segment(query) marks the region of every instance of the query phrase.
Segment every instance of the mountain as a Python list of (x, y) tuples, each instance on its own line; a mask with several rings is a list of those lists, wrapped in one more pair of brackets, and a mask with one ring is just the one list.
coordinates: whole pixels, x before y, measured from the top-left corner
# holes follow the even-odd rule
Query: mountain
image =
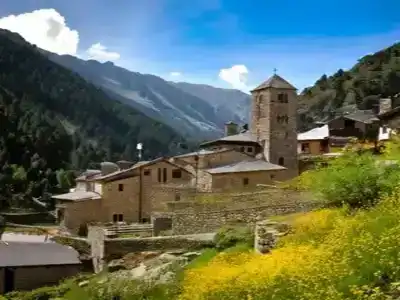
[(250, 95), (235, 89), (228, 89), (218, 88), (202, 84), (195, 84), (182, 82), (174, 83), (174, 84), (181, 89), (190, 94), (202, 99), (212, 106), (222, 122), (232, 121), (239, 124), (249, 123), (250, 115), (251, 97)]
[(102, 160), (136, 160), (136, 143), (141, 142), (144, 146), (143, 156), (147, 159), (179, 152), (180, 145), (186, 142), (181, 135), (169, 127), (146, 116), (132, 107), (110, 98), (107, 94), (75, 73), (53, 62), (37, 48), (29, 44), (18, 35), (4, 30), (0, 30), (0, 207), (2, 199), (8, 199), (11, 195), (22, 192), (34, 197), (42, 196), (44, 192), (55, 188), (62, 180), (56, 176), (56, 171), (62, 169), (82, 169)]
[[(177, 84), (168, 82), (157, 76), (133, 72), (117, 66), (110, 62), (103, 63), (93, 60), (84, 60), (68, 55), (59, 55), (48, 53), (50, 59), (76, 72), (86, 79), (102, 89), (114, 99), (124, 102), (154, 119), (169, 125), (187, 138), (199, 140), (214, 138), (221, 135), (223, 131), (224, 123), (232, 119), (241, 123), (247, 122), (246, 113), (243, 109), (243, 104), (248, 96), (240, 91), (220, 89), (207, 86), (191, 84)], [(234, 112), (235, 108), (240, 108), (239, 113)], [(230, 107), (223, 107), (229, 102)]]
[(324, 121), (346, 112), (351, 112), (357, 109), (372, 109), (378, 102), (380, 98), (393, 97), (393, 107), (400, 105), (400, 97), (397, 96), (400, 91), (400, 42), (373, 54), (362, 57), (351, 69), (345, 71), (341, 69), (331, 76), (323, 75), (314, 85), (303, 90), (300, 96), (299, 103), (299, 130), (303, 131), (312, 127), (315, 121)]

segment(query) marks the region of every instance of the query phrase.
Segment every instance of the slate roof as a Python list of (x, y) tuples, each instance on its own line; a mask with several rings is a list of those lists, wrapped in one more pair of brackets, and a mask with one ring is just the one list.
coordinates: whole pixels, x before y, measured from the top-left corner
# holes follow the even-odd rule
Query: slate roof
[(261, 90), (269, 88), (284, 89), (297, 90), (296, 88), (287, 81), (278, 75), (276, 74), (274, 74), (274, 75), (261, 84), (259, 86), (252, 90), (253, 91)]
[(175, 156), (172, 158), (181, 158), (188, 157), (196, 155), (206, 155), (218, 153), (230, 151), (233, 151), (233, 149), (219, 149), (213, 150), (201, 149), (201, 150), (194, 152), (192, 152)]
[(308, 131), (303, 133), (299, 133), (297, 139), (299, 140), (298, 141), (317, 140), (321, 140), (329, 137), (329, 126), (327, 125), (323, 125), (325, 126), (314, 128)]
[(396, 107), (388, 111), (378, 115), (379, 119), (384, 119), (382, 120), (388, 119), (393, 116), (398, 114), (400, 111), (400, 106)]
[(237, 142), (252, 143), (257, 143), (257, 138), (248, 131), (234, 135), (226, 136), (219, 139), (214, 140), (206, 142), (201, 144), (201, 146), (205, 146), (219, 142), (228, 142), (233, 143)]
[(133, 166), (130, 168), (117, 171), (100, 177), (96, 178), (96, 180), (113, 180), (114, 178), (118, 178), (122, 175), (127, 176), (134, 176), (137, 174), (133, 172), (135, 171), (141, 167), (148, 166), (162, 161), (174, 166), (180, 169), (189, 173), (191, 173), (190, 172), (181, 166), (172, 162), (168, 161), (166, 158), (162, 157), (149, 161), (142, 161), (137, 163)]
[(372, 110), (358, 110), (354, 112), (347, 115), (343, 115), (342, 117), (348, 119), (364, 123), (369, 124), (379, 120), (376, 115)]
[(85, 171), (82, 174), (76, 178), (76, 181), (85, 181), (85, 180), (94, 178), (98, 176), (101, 176), (101, 170), (89, 169)]
[(31, 243), (17, 242), (8, 242), (8, 244), (0, 243), (0, 267), (10, 267), (33, 266), (58, 265), (71, 265), (80, 264), (79, 253), (71, 247), (62, 245), (55, 243), (37, 243), (29, 242)]
[(66, 200), (75, 201), (90, 200), (101, 199), (101, 196), (97, 193), (89, 191), (76, 191), (75, 189), (75, 191), (68, 193), (53, 196), (51, 197), (55, 199)]
[(273, 164), (269, 162), (262, 160), (250, 160), (244, 161), (237, 162), (223, 166), (218, 167), (204, 170), (211, 174), (233, 173), (240, 172), (247, 172), (264, 171), (281, 170), (285, 170), (286, 168), (282, 166)]

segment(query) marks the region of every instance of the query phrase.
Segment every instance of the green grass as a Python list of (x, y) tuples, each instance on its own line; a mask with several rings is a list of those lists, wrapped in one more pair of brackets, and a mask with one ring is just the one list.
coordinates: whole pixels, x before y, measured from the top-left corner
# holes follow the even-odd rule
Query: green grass
[(200, 267), (206, 265), (207, 265), (208, 262), (218, 254), (218, 251), (214, 248), (210, 248), (202, 251), (201, 255), (192, 260), (186, 267), (187, 269)]

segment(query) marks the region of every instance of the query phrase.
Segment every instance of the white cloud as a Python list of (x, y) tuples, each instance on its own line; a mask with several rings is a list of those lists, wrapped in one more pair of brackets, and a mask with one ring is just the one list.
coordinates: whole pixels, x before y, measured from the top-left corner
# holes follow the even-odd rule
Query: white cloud
[[(64, 17), (54, 9), (40, 9), (30, 12), (24, 13), (17, 15), (10, 15), (0, 19), (0, 28), (9, 30), (18, 33), (27, 41), (45, 50), (61, 55), (67, 54), (75, 56), (78, 56), (79, 35), (78, 31), (69, 28)], [(95, 43), (85, 52), (89, 58), (101, 61), (114, 61), (120, 59), (120, 53), (108, 51), (106, 47), (99, 43)]]
[(109, 51), (106, 47), (99, 43), (96, 43), (91, 46), (86, 52), (89, 58), (92, 59), (104, 62), (105, 61), (115, 61), (119, 59), (120, 58), (120, 54), (116, 52)]
[(220, 78), (230, 84), (233, 88), (243, 90), (247, 90), (248, 88), (246, 84), (247, 80), (248, 70), (246, 66), (244, 65), (233, 65), (232, 67), (225, 69), (221, 69), (219, 73), (219, 78)]
[(0, 28), (9, 30), (18, 33), (29, 42), (45, 50), (59, 54), (65, 54), (76, 55), (79, 42), (79, 35), (77, 31), (70, 28), (67, 25), (64, 17), (54, 9), (42, 9), (17, 15), (11, 15), (1, 18), (0, 19)]
[(177, 72), (171, 72), (168, 74), (172, 77), (180, 77), (182, 74), (183, 73)]

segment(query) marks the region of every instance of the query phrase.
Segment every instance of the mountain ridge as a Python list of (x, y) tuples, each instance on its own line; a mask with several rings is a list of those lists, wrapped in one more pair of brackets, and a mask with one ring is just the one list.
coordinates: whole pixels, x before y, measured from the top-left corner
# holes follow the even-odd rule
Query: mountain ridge
[[(168, 125), (187, 138), (195, 137), (199, 140), (214, 138), (223, 134), (224, 123), (231, 120), (242, 123), (248, 123), (248, 117), (237, 115), (234, 111), (218, 106), (213, 105), (215, 101), (210, 102), (208, 98), (197, 91), (190, 91), (187, 87), (188, 83), (184, 88), (179, 84), (165, 80), (159, 76), (131, 71), (110, 62), (103, 63), (93, 60), (84, 60), (68, 55), (59, 55), (48, 52), (49, 58), (59, 64), (75, 72), (102, 89), (112, 97), (131, 106), (152, 118)], [(243, 98), (249, 99), (250, 95), (234, 90), (217, 88), (209, 86), (208, 88), (223, 96), (230, 94), (233, 102), (241, 103)], [(239, 105), (239, 112), (243, 112), (243, 105)]]

